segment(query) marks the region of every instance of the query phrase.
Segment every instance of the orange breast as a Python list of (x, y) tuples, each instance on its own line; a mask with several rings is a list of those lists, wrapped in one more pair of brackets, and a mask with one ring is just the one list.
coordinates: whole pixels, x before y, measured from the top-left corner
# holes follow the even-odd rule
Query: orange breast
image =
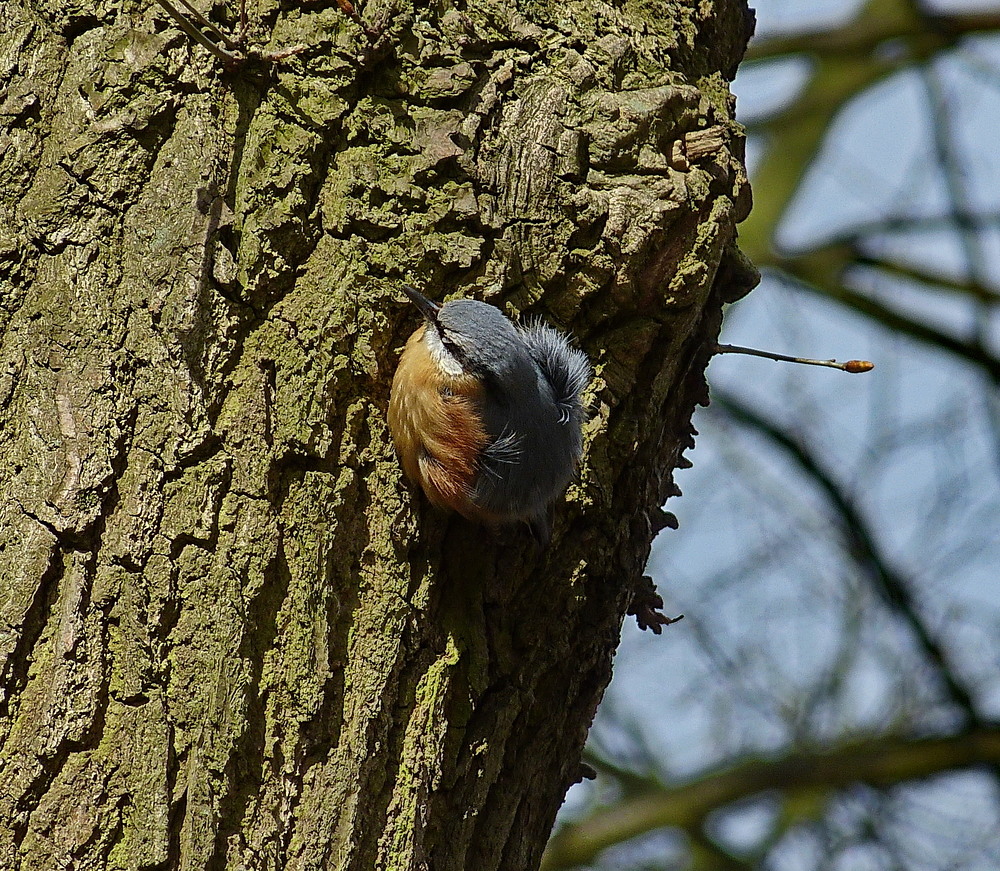
[(469, 375), (450, 376), (442, 372), (432, 358), (424, 341), (425, 325), (417, 329), (408, 340), (393, 379), (388, 418), (395, 445), (407, 476), (421, 487), (434, 505), (451, 509), (473, 520), (489, 520), (469, 499), (478, 470), (479, 457), (490, 440), (482, 425), (477, 408), (483, 390), (477, 380)]

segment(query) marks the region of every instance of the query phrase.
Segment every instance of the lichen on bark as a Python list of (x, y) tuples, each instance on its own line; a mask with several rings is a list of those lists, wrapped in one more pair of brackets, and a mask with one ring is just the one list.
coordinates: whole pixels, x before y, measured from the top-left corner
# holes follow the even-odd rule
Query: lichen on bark
[[(722, 304), (753, 284), (735, 251), (735, 226), (749, 208), (741, 139), (726, 81), (746, 44), (746, 8), (735, 0), (697, 5), (651, 2), (368, 4), (365, 32), (336, 5), (257, 6), (248, 35), (264, 53), (304, 45), (287, 59), (225, 70), (154, 6), (112, 3), (62, 5), (13, 1), (1, 41), (0, 409), (3, 474), (0, 651), (0, 866), (14, 868), (535, 868), (609, 674), (622, 617), (649, 550), (653, 514), (673, 488), (670, 471), (686, 446)], [(399, 347), (416, 322), (397, 292), (409, 280), (433, 295), (477, 295), (513, 313), (541, 313), (576, 335), (596, 366), (582, 475), (557, 513), (553, 546), (541, 552), (516, 528), (494, 534), (433, 512), (404, 482), (387, 438), (384, 408)], [(232, 8), (205, 8), (224, 27), (237, 27)]]

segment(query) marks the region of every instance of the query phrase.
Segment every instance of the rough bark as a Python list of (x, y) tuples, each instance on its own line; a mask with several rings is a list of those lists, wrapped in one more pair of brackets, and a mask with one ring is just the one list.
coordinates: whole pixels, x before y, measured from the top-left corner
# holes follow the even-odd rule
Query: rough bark
[[(334, 2), (252, 8), (250, 38), (264, 52), (306, 46), (280, 63), (256, 60), (228, 69), (178, 30), (157, 5), (12, 0), (0, 32), (0, 337), (0, 524), (0, 867), (7, 868), (359, 869), (534, 869), (609, 675), (620, 626), (689, 429), (722, 306), (753, 283), (733, 240), (750, 204), (728, 82), (748, 35), (741, 1), (647, 2), (367, 4), (368, 35)], [(572, 328), (597, 367), (582, 478), (557, 513), (554, 543), (543, 553), (519, 529), (493, 534), (434, 512), (403, 482), (384, 424), (389, 384), (400, 346), (417, 321), (396, 290), (406, 279), (435, 295), (468, 294)], [(222, 27), (236, 28), (233, 10), (214, 8)]]

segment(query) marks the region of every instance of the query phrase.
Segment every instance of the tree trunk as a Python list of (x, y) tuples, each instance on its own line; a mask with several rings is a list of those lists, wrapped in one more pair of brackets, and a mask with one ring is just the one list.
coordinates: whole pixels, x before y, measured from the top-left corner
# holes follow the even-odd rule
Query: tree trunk
[[(681, 3), (369, 3), (358, 18), (335, 4), (251, 8), (249, 45), (268, 44), (228, 67), (182, 32), (158, 5), (14, 0), (4, 5), (0, 151), (0, 336), (2, 619), (0, 623), (0, 867), (7, 869), (535, 869), (609, 675), (620, 628), (690, 426), (722, 306), (753, 284), (733, 241), (750, 201), (727, 81), (745, 46), (748, 17), (742, 0)], [(582, 476), (557, 511), (553, 544), (541, 550), (518, 528), (493, 533), (436, 512), (402, 480), (384, 420), (398, 350), (418, 319), (397, 290), (409, 280), (432, 296), (473, 295), (573, 330), (596, 367)], [(223, 29), (239, 30), (235, 14), (216, 6)]]

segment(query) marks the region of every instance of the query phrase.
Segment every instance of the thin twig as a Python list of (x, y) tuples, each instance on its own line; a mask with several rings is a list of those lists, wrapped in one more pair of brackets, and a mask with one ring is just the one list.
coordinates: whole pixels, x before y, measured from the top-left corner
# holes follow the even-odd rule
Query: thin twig
[(186, 18), (167, 0), (155, 0), (176, 22), (181, 30), (185, 32), (188, 36), (203, 46), (222, 61), (227, 66), (240, 63), (242, 59), (239, 55), (231, 52), (211, 40), (201, 31), (192, 25), (190, 21)]
[(785, 274), (781, 277), (788, 283), (830, 299), (879, 322), (890, 329), (897, 331), (937, 349), (947, 351), (980, 367), (995, 384), (1000, 384), (1000, 359), (973, 343), (959, 339), (918, 320), (867, 295), (857, 292), (841, 281), (817, 274), (809, 265), (809, 256), (789, 260), (777, 266)]
[(211, 32), (211, 34), (221, 41), (231, 50), (238, 50), (240, 47), (239, 43), (231, 38), (205, 16), (187, 0), (178, 0), (178, 2), (186, 8), (196, 20)]
[(755, 356), (778, 361), (788, 362), (832, 368), (854, 374), (870, 371), (874, 368), (874, 364), (869, 361), (861, 360), (851, 360), (841, 363), (833, 359), (824, 360), (796, 357), (740, 346), (716, 343), (713, 349), (715, 354), (741, 354)]

